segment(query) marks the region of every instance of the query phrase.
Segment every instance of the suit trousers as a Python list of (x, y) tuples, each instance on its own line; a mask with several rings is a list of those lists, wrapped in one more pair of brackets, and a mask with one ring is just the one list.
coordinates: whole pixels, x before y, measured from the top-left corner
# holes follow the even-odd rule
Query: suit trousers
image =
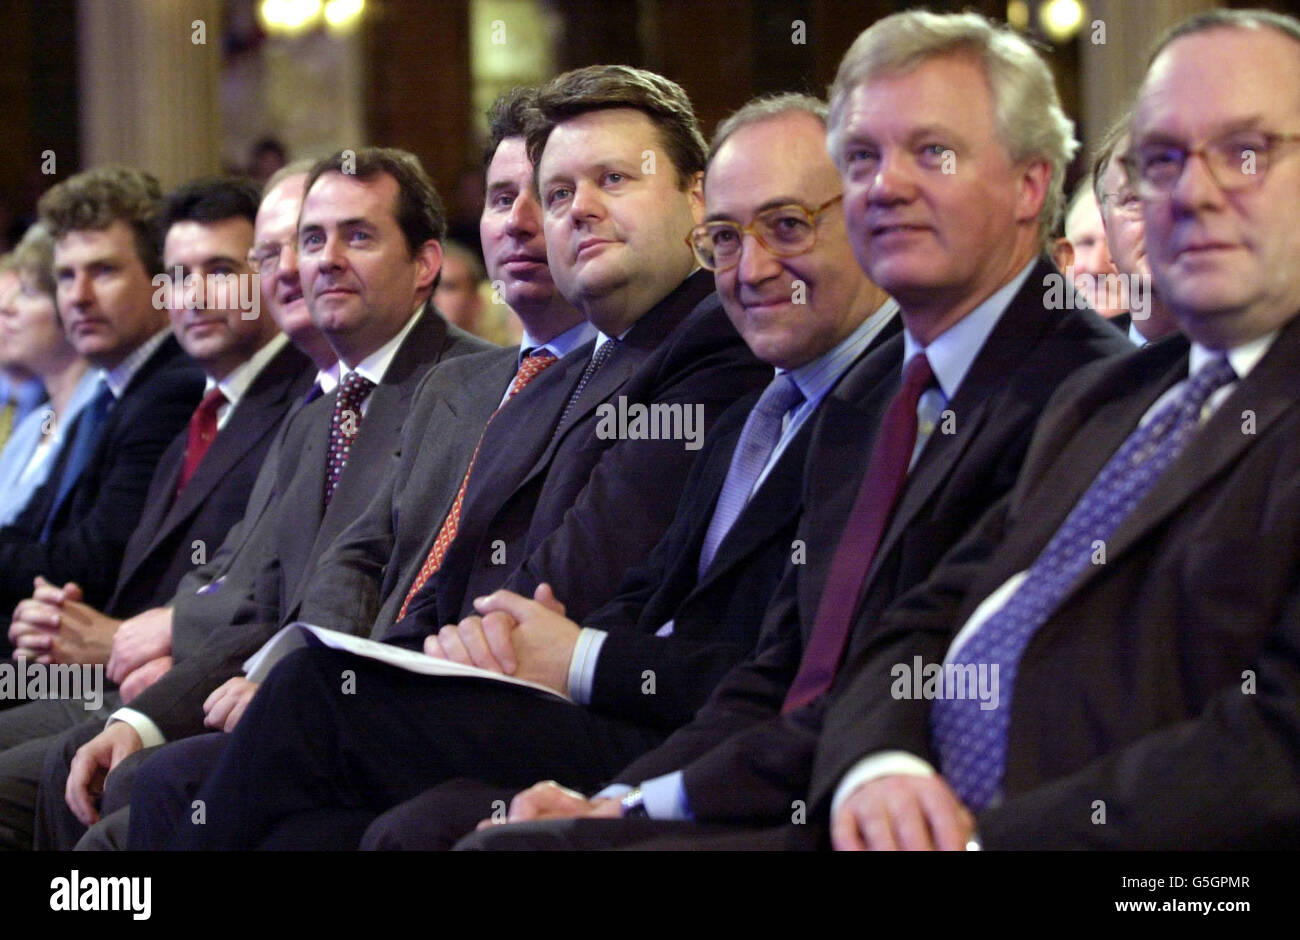
[[(551, 776), (587, 790), (599, 786), (633, 758), (660, 743), (664, 734), (603, 716), (554, 697), (503, 684), (423, 676), (333, 650), (314, 648), (295, 651), (272, 670), (227, 742), (215, 768), (195, 797), (205, 805), (206, 825), (177, 825), (171, 848), (251, 849), (271, 840), (278, 847), (291, 847), (276, 831), (300, 814), (312, 814), (312, 848), (324, 848), (332, 813), (340, 820), (337, 849), (355, 849), (363, 828), (357, 825), (449, 778), (472, 777), (516, 790)], [(140, 815), (151, 803), (145, 799), (145, 780), (138, 780), (132, 802), (132, 829), (168, 825)]]
[(810, 851), (828, 846), (824, 828), (810, 825), (792, 825), (758, 828), (640, 818), (636, 819), (565, 819), (520, 823), (490, 828), (470, 834), (455, 845), (456, 851), (589, 851), (612, 850), (655, 851)]
[(47, 751), (69, 727), (86, 723), (101, 731), (105, 718), (118, 701), (115, 692), (111, 697), (106, 694), (104, 708), (87, 710), (80, 699), (56, 699), (32, 701), (0, 713), (0, 850), (29, 850), (33, 848), (38, 786)]

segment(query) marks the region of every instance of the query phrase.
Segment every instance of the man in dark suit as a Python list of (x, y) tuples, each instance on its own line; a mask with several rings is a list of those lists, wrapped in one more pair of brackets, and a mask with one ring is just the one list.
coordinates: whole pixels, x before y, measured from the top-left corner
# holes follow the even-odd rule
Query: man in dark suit
[[(420, 645), (430, 631), (472, 613), (472, 598), (503, 585), (529, 594), (544, 580), (569, 593), (570, 610), (583, 614), (612, 596), (626, 568), (650, 550), (669, 523), (704, 432), (724, 408), (771, 376), (753, 357), (710, 294), (711, 278), (691, 273), (694, 258), (683, 237), (698, 219), (704, 150), (689, 102), (680, 88), (653, 73), (617, 66), (584, 69), (561, 76), (539, 92), (540, 121), (528, 133), (528, 150), (537, 168), (551, 270), (559, 288), (601, 332), (597, 340), (543, 372), (488, 424), (456, 520), (443, 528), (403, 604), (407, 611), (385, 638)], [(610, 409), (689, 410), (696, 443), (666, 434), (645, 435), (610, 426)], [(260, 692), (230, 742), (220, 768), (245, 734), (248, 749), (259, 749), (273, 730), (264, 724), (244, 732), (242, 723), (259, 710)], [(646, 151), (665, 155), (670, 165), (644, 170)], [(288, 661), (276, 670), (281, 682), (311, 681), (309, 674), (296, 681)], [(394, 698), (367, 681), (366, 688), (384, 702)], [(314, 670), (316, 659), (306, 654), (297, 669)], [(136, 793), (146, 784), (147, 764), (137, 780)], [(281, 704), (263, 706), (273, 715)]]
[[(726, 676), (695, 720), (613, 777), (616, 783), (591, 800), (553, 784), (540, 784), (514, 798), (508, 817), (519, 820), (572, 816), (648, 817), (617, 820), (580, 819), (506, 826), (479, 835), (478, 845), (615, 845), (652, 836), (674, 837), (689, 845), (711, 830), (678, 820), (749, 822), (797, 817), (802, 794), (772, 796), (758, 769), (742, 788), (729, 775), (733, 766), (761, 761), (779, 782), (786, 765), (804, 756), (786, 734), (781, 712), (801, 713), (841, 679), (839, 664), (870, 639), (870, 628), (854, 630), (927, 575), (938, 560), (1014, 482), (1042, 404), (1061, 380), (1088, 361), (1126, 351), (1125, 340), (1091, 311), (1045, 303), (1054, 270), (1042, 251), (1061, 201), (1061, 174), (1074, 145), (1046, 67), (1020, 39), (1000, 33), (980, 18), (907, 14), (920, 31), (934, 34), (934, 46), (902, 67), (889, 59), (898, 18), (883, 21), (858, 39), (842, 66), (832, 93), (829, 149), (843, 176), (848, 231), (860, 265), (899, 301), (905, 333), (884, 346), (895, 372), (881, 402), (825, 411), (806, 467), (806, 508), (798, 536), (808, 548), (805, 563), (790, 566), (768, 609), (756, 653)], [(963, 51), (974, 45), (1015, 71), (1042, 104), (1038, 112), (1018, 112), (1013, 134), (1044, 126), (1055, 128), (1018, 160), (995, 120), (996, 100), (979, 59)], [(937, 145), (914, 150), (922, 126)], [(945, 153), (957, 161), (955, 175), (942, 172)], [(743, 845), (750, 832), (727, 833)]]
[(160, 197), (157, 181), (145, 173), (118, 168), (103, 168), (74, 176), (43, 195), (39, 212), (56, 240), (54, 266), (59, 310), (71, 344), (104, 373), (95, 398), (79, 416), (46, 481), (13, 524), (0, 529), (0, 608), (9, 614), (31, 591), (38, 575), (54, 583), (77, 582), (89, 603), (100, 605), (109, 600), (128, 540), (143, 511), (149, 482), (163, 452), (188, 421), (204, 390), (202, 372), (182, 351), (167, 329), (163, 305), (157, 304), (151, 279), (161, 268), (156, 224)]
[[(838, 175), (825, 150), (825, 103), (804, 95), (787, 95), (751, 102), (722, 124), (715, 136), (705, 182), (706, 222), (691, 233), (701, 266), (712, 271), (726, 312), (755, 354), (781, 371), (764, 390), (742, 397), (712, 428), (686, 485), (673, 523), (645, 562), (629, 570), (617, 596), (579, 624), (541, 604), (503, 589), (479, 606), (489, 621), (506, 613), (519, 625), (506, 653), (515, 673), (531, 674), (534, 652), (579, 631), (586, 651), (575, 674), (531, 677), (565, 690), (586, 709), (539, 706), (562, 715), (572, 743), (588, 737), (582, 726), (612, 720), (662, 736), (689, 720), (724, 672), (752, 650), (767, 602), (795, 548), (796, 527), (803, 509), (804, 464), (818, 415), (844, 402), (855, 403), (896, 380), (895, 362), (872, 352), (900, 330), (895, 304), (858, 269), (844, 231)], [(441, 788), (433, 790), (434, 808), (419, 797), (387, 813), (372, 826), (363, 845), (431, 848), (468, 831), (492, 801), (475, 794), (446, 806)], [(553, 745), (573, 767), (580, 766), (582, 744)], [(437, 714), (439, 686), (430, 683), (423, 695), (426, 709)], [(501, 729), (495, 747), (509, 753), (511, 729)], [(493, 658), (474, 664), (501, 669)], [(755, 235), (745, 251), (746, 226)]]
[[(142, 519), (129, 541), (115, 590), (103, 614), (69, 597), (60, 607), (60, 598), (81, 593), (72, 586), (46, 588), (18, 606), (9, 637), (33, 656), (50, 653), (55, 662), (106, 662), (112, 637), (122, 619), (167, 601), (183, 575), (205, 560), (241, 515), (263, 458), (292, 401), (304, 394), (314, 373), (309, 358), (288, 344), (274, 318), (248, 303), (247, 287), (236, 280), (251, 278), (247, 257), (252, 246), (259, 194), (252, 182), (235, 179), (206, 179), (183, 185), (164, 199), (161, 228), (164, 233), (164, 265), (178, 280), (166, 284), (174, 330), (184, 350), (204, 369), (208, 387), (203, 404), (165, 452), (154, 475)], [(41, 618), (53, 614), (63, 622), (51, 629)]]
[[(927, 585), (888, 616), (878, 644), (827, 716), (812, 779), (812, 811), (831, 813), (837, 847), (958, 847), (973, 836), (990, 848), (1215, 849), (1293, 846), (1300, 831), (1297, 767), (1300, 637), (1300, 490), (1300, 410), (1294, 378), (1300, 365), (1300, 237), (1291, 217), (1300, 189), (1294, 134), (1300, 125), (1300, 21), (1262, 11), (1212, 11), (1179, 24), (1159, 43), (1137, 98), (1127, 163), (1144, 208), (1147, 251), (1155, 283), (1188, 338), (1155, 343), (1139, 355), (1083, 371), (1062, 389), (1044, 419), (1017, 487)], [(945, 653), (952, 664), (981, 663), (1002, 673), (1002, 705), (982, 713), (957, 699), (891, 700), (882, 673), (905, 656), (937, 662)], [(880, 751), (903, 753), (883, 766)], [(1092, 563), (1099, 543), (1105, 563)]]
[[(80, 587), (42, 584), (34, 597), (19, 603), (8, 635), (27, 656), (55, 663), (105, 664), (121, 621), (168, 599), (181, 579), (241, 516), (249, 491), (276, 430), (294, 400), (304, 393), (313, 373), (307, 356), (288, 346), (275, 321), (248, 302), (251, 277), (247, 259), (253, 240), (258, 191), (251, 182), (237, 179), (207, 179), (184, 185), (165, 198), (161, 214), (165, 267), (177, 280), (163, 283), (175, 335), (206, 374), (209, 390), (189, 423), (163, 455), (153, 479), (141, 521), (130, 538), (116, 589), (103, 613), (80, 600)], [(38, 741), (89, 718), (83, 702), (42, 699), (0, 714), (0, 779), (5, 787), (29, 786), (43, 762), (44, 748)], [(104, 716), (122, 701), (110, 688), (99, 711)], [(3, 829), (20, 828), (19, 822), (5, 821)]]
[(170, 706), (176, 696), (208, 695), (221, 682), (197, 689), (248, 635), (263, 636), (279, 626), (279, 611), (293, 606), (313, 559), (366, 507), (376, 477), (388, 471), (415, 388), (431, 367), (441, 360), (486, 349), (486, 344), (446, 324), (429, 303), (441, 257), (439, 240), (445, 227), (440, 200), (416, 158), (403, 151), (372, 148), (338, 153), (316, 165), (309, 176), (294, 248), (286, 246), (300, 266), (302, 289), (314, 322), (338, 353), (343, 373), (337, 388), (297, 411), (286, 426), (279, 450), (294, 457), (276, 462), (273, 500), (247, 534), (245, 552), (253, 560), (238, 580), (228, 576), (217, 590), (238, 592), (230, 624), (213, 623), (195, 650), (113, 715), (105, 730), (81, 747), (73, 770), (82, 822), (94, 821), (95, 811), (89, 788), (125, 757), (168, 736), (172, 721), (189, 721), (189, 714), (174, 717)]

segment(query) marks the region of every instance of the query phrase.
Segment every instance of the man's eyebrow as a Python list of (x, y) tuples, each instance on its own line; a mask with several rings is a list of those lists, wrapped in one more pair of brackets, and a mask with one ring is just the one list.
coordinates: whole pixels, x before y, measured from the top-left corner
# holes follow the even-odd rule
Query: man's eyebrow
[[(779, 196), (767, 200), (753, 210), (752, 214), (756, 215), (771, 209), (795, 206), (806, 209), (812, 208), (799, 198), (791, 196)], [(714, 212), (706, 214), (706, 221), (735, 221), (736, 217), (734, 214), (725, 212)]]
[[(1261, 114), (1253, 114), (1226, 121), (1211, 131), (1207, 138), (1212, 139), (1239, 132), (1259, 130), (1268, 123)], [(1144, 133), (1134, 141), (1139, 144), (1183, 144), (1187, 137), (1160, 129), (1154, 129)]]

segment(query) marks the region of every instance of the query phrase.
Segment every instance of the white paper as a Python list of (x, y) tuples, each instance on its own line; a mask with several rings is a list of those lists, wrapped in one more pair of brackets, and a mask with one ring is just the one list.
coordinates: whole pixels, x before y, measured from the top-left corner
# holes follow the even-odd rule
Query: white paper
[(280, 659), (297, 649), (309, 645), (321, 645), (387, 664), (406, 671), (425, 675), (480, 679), (528, 688), (567, 701), (571, 700), (552, 689), (540, 684), (408, 650), (403, 648), (302, 622), (294, 622), (281, 629), (244, 663), (245, 676), (252, 682), (261, 682)]

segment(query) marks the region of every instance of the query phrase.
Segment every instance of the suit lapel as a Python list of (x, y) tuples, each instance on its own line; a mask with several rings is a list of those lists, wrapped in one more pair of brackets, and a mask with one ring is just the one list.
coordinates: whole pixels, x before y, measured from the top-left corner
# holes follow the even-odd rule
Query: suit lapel
[[(482, 390), (467, 384), (456, 388), (453, 394), (439, 397), (430, 416), (429, 425), (433, 430), (457, 421), (461, 411), (469, 411), (470, 401), (480, 395)], [(399, 585), (404, 598), (424, 561), (428, 556), (454, 499), (454, 489), (450, 498), (429, 517), (438, 521), (429, 526), (418, 553), (419, 564), (410, 564), (403, 584)], [(504, 395), (517, 371), (516, 358), (503, 356), (493, 370), (496, 379), (490, 385), (499, 398)]]
[[(1300, 364), (1300, 330), (1291, 325), (1276, 339), (1272, 348), (1196, 433), (1134, 510), (1118, 527), (1106, 545), (1108, 565), (1116, 560), (1239, 460), (1267, 429), (1296, 405), (1295, 376)], [(1090, 564), (1069, 594), (1076, 592), (1106, 566)], [(1132, 419), (1130, 424), (1106, 455), (1107, 461), (1137, 425), (1145, 409)], [(1254, 430), (1248, 433), (1242, 429), (1248, 411), (1254, 414)], [(1174, 379), (1187, 378), (1186, 366)], [(1160, 391), (1175, 384), (1169, 381)], [(1086, 479), (1090, 486), (1095, 475)]]
[(946, 435), (941, 427), (934, 430), (909, 476), (873, 559), (873, 572), (868, 575), (868, 584), (881, 560), (888, 557), (903, 534), (946, 481), (978, 436), (1026, 353), (1038, 343), (1048, 323), (1041, 300), (1042, 262), (1030, 272), (1019, 293), (1013, 297), (975, 358), (949, 406), (955, 420), (956, 433)]

